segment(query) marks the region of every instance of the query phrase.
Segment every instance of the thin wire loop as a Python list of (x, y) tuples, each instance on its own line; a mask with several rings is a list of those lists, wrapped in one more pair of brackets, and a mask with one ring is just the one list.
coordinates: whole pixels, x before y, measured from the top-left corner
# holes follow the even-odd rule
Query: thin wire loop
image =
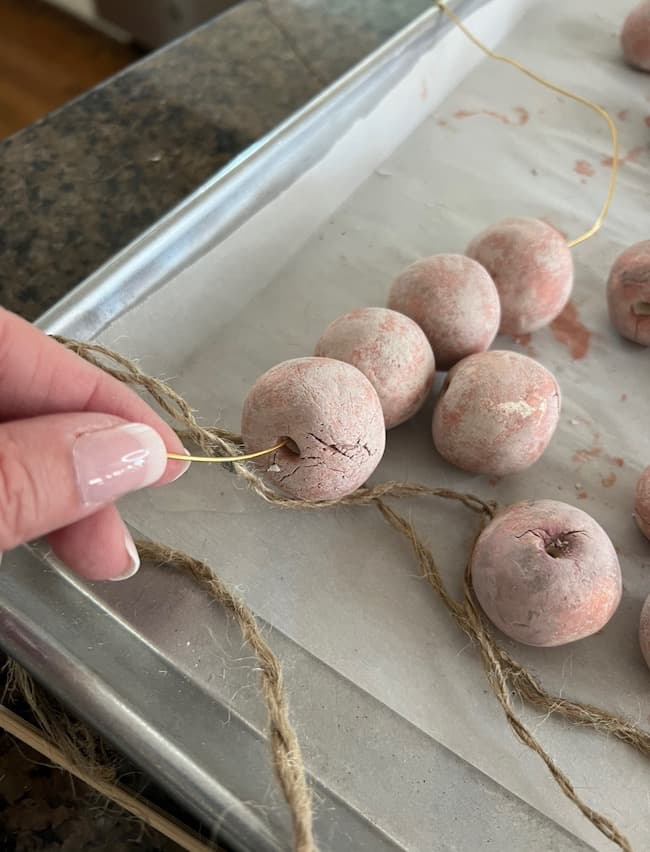
[(615, 123), (607, 111), (593, 102), (564, 88), (552, 83), (514, 59), (494, 51), (477, 38), (463, 23), (454, 12), (450, 10), (442, 0), (433, 0), (435, 5), (461, 30), (468, 39), (486, 55), (494, 60), (508, 64), (543, 86), (564, 96), (592, 109), (606, 121), (610, 129), (612, 140), (612, 170), (605, 202), (593, 226), (586, 232), (567, 243), (572, 248), (594, 236), (600, 229), (609, 211), (615, 191), (619, 164), (619, 148), (618, 131)]

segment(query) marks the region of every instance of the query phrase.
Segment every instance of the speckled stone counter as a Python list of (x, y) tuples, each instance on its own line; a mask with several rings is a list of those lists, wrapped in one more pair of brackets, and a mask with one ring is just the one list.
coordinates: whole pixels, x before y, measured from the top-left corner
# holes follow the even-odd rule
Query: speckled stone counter
[(427, 7), (429, 0), (248, 0), (189, 35), (127, 69), (123, 73), (0, 144), (0, 304), (32, 320), (227, 163), (232, 158), (298, 108)]

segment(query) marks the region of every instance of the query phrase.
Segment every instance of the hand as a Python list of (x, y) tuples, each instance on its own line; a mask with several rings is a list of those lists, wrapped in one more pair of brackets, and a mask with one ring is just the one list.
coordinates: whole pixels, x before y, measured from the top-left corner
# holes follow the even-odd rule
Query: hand
[(0, 553), (45, 534), (54, 553), (76, 573), (93, 580), (127, 578), (140, 566), (135, 546), (113, 502), (124, 494), (150, 485), (170, 483), (181, 475), (190, 464), (167, 459), (167, 452), (186, 452), (176, 434), (135, 393), (8, 311), (0, 309)]

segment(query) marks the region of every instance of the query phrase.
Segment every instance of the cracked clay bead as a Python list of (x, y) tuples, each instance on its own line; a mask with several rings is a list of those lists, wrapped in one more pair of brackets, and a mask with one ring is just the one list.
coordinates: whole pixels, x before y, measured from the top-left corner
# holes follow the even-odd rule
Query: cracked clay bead
[(641, 475), (638, 481), (635, 498), (634, 516), (641, 531), (650, 541), (650, 467), (647, 467)]
[(643, 607), (640, 620), (639, 637), (640, 647), (644, 658), (649, 668), (650, 666), (650, 596), (648, 596)]
[(650, 346), (650, 239), (631, 246), (618, 257), (613, 266), (607, 283), (607, 294), (610, 320), (619, 333), (624, 337), (641, 345)]
[(487, 617), (507, 636), (525, 644), (543, 647), (558, 646), (590, 636), (603, 628), (615, 613), (622, 596), (622, 578), (619, 562), (611, 540), (599, 524), (582, 510), (558, 501), (542, 500), (515, 504), (500, 512), (480, 535), (471, 559), (471, 577), (476, 596)]
[(338, 499), (351, 493), (366, 482), (381, 460), (385, 446), (385, 428), (381, 404), (373, 386), (359, 370), (349, 364), (328, 358), (305, 357), (280, 363), (258, 378), (245, 399), (242, 418), (242, 437), (248, 451), (253, 452), (271, 447), (288, 437), (290, 444), (256, 462), (267, 482), (290, 496), (308, 501)]

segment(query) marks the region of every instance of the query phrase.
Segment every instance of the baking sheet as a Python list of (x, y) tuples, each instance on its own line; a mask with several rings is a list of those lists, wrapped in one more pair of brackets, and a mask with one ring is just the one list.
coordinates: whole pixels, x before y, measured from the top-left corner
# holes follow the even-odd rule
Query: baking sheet
[[(140, 360), (144, 369), (166, 378), (199, 409), (205, 421), (237, 428), (243, 398), (256, 376), (278, 361), (309, 353), (323, 328), (340, 312), (365, 304), (384, 304), (391, 278), (413, 258), (440, 251), (462, 251), (475, 232), (506, 215), (541, 215), (572, 236), (586, 230), (603, 200), (610, 166), (607, 128), (598, 117), (533, 84), (510, 69), (485, 61), (446, 98), (447, 93), (478, 56), (458, 33), (452, 33), (373, 112), (359, 120), (321, 162), (220, 245), (104, 330), (101, 341)], [(611, 848), (563, 798), (538, 760), (513, 739), (486, 687), (478, 659), (427, 587), (413, 575), (414, 566), (402, 542), (371, 510), (340, 510), (318, 515), (281, 512), (262, 504), (223, 472), (196, 467), (171, 487), (125, 500), (126, 518), (146, 534), (209, 560), (263, 619), (359, 689), (359, 725), (373, 726), (364, 709), (383, 705), (394, 713), (394, 742), (386, 741), (382, 751), (399, 753), (402, 734), (412, 727), (448, 748), (597, 849)], [(534, 6), (501, 46), (544, 74), (619, 113), (624, 163), (613, 210), (600, 236), (576, 249), (575, 316), (564, 330), (544, 330), (522, 344), (500, 339), (497, 345), (533, 353), (558, 375), (565, 406), (558, 433), (544, 459), (528, 472), (497, 482), (452, 470), (435, 455), (430, 438), (431, 407), (389, 435), (386, 455), (373, 480), (409, 478), (495, 497), (502, 502), (549, 496), (577, 504), (604, 525), (618, 548), (624, 575), (624, 598), (616, 617), (600, 635), (564, 649), (538, 650), (512, 646), (513, 656), (532, 667), (552, 690), (624, 713), (642, 725), (649, 724), (650, 679), (638, 652), (636, 636), (640, 606), (650, 587), (650, 550), (630, 519), (635, 479), (650, 457), (647, 401), (648, 353), (620, 340), (609, 328), (604, 297), (606, 273), (621, 248), (648, 236), (649, 163), (645, 117), (650, 111), (648, 79), (621, 66), (616, 36), (628, 4), (615, 1), (596, 11), (584, 0), (568, 5), (554, 1)], [(640, 849), (650, 848), (649, 780), (646, 763), (624, 746), (549, 719), (527, 715), (535, 731), (590, 804), (614, 819)], [(231, 665), (218, 678), (196, 597), (177, 598), (161, 619), (139, 597), (143, 576), (104, 595), (122, 615), (214, 697), (227, 695), (235, 712), (261, 722), (251, 661), (243, 660), (240, 686)], [(431, 848), (416, 828), (364, 800), (362, 756), (350, 752), (349, 765), (332, 767), (325, 753), (310, 750), (310, 725), (324, 725), (316, 706), (337, 717), (336, 689), (319, 693), (312, 683), (293, 684), (291, 669), (286, 678), (311, 771), (361, 806), (370, 819), (409, 849)], [(452, 506), (415, 502), (405, 507), (425, 534), (458, 592), (473, 520)], [(530, 4), (500, 0), (470, 18), (469, 26), (492, 40), (510, 28)], [(549, 848), (528, 837), (520, 848)], [(416, 764), (405, 759), (404, 776)], [(308, 702), (297, 690), (312, 689)], [(163, 579), (156, 600), (165, 600)]]

